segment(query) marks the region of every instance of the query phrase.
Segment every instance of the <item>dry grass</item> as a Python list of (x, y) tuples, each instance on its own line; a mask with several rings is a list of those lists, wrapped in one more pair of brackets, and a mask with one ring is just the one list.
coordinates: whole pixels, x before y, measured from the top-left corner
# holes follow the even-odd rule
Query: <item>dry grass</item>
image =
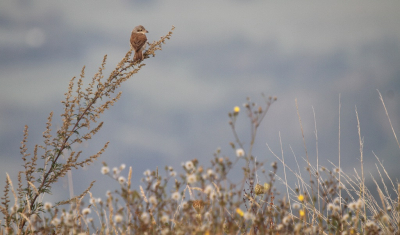
[[(260, 106), (248, 98), (242, 111), (236, 106), (229, 115), (235, 143), (231, 143), (233, 154), (223, 155), (219, 148), (208, 166), (203, 165), (196, 159), (189, 160), (177, 171), (168, 165), (160, 172), (158, 168), (145, 171), (140, 188), (132, 188), (132, 167), (125, 178), (125, 164), (112, 169), (103, 161), (102, 174), (112, 178), (121, 187), (116, 192), (108, 192), (106, 199), (96, 198), (90, 191), (91, 185), (80, 195), (53, 205), (41, 201), (43, 195), (51, 191), (51, 186), (68, 173), (72, 167), (79, 168), (92, 163), (106, 150), (108, 143), (96, 154), (82, 160), (80, 152), (74, 152), (76, 144), (87, 141), (101, 129), (102, 123), (95, 123), (101, 114), (118, 100), (122, 94), (113, 95), (117, 88), (139, 71), (143, 64), (132, 63), (129, 59), (131, 55), (130, 50), (108, 77), (104, 77), (105, 57), (101, 66), (85, 89), (83, 85), (84, 68), (78, 80), (72, 78), (63, 104), (65, 111), (62, 115), (63, 126), (55, 132), (51, 130), (53, 115), (49, 115), (42, 145), (36, 145), (31, 156), (26, 146), (29, 128), (25, 127), (21, 150), (24, 168), (18, 175), (18, 185), (14, 185), (8, 174), (0, 208), (3, 215), (1, 234), (379, 234), (399, 234), (399, 201), (400, 185), (393, 182), (376, 155), (382, 188), (375, 178), (376, 189), (368, 189), (365, 185), (365, 174), (363, 166), (363, 145), (360, 122), (358, 126), (361, 172), (355, 171), (354, 176), (342, 171), (340, 164), (340, 98), (339, 103), (339, 167), (333, 164), (329, 167), (320, 166), (318, 159), (318, 132), (314, 113), (317, 165), (311, 166), (305, 144), (304, 165), (300, 164), (293, 151), (293, 156), (298, 169), (291, 169), (286, 163), (281, 141), (281, 154), (276, 154), (267, 146), (277, 160), (267, 167), (252, 156), (258, 129), (270, 107), (278, 99), (266, 96)], [(249, 140), (243, 141), (236, 131), (236, 120), (245, 113), (251, 125)], [(145, 54), (147, 60), (172, 35), (172, 31), (157, 42), (153, 42)], [(240, 182), (233, 182), (227, 175), (233, 171), (243, 173)], [(397, 143), (398, 141), (381, 95), (380, 97)], [(284, 192), (278, 192), (275, 186), (279, 182), (287, 188)], [(297, 107), (300, 130), (305, 141), (300, 113)], [(292, 186), (288, 181), (289, 174), (293, 174), (296, 180)], [(278, 166), (283, 167), (283, 177), (276, 174)], [(237, 171), (240, 161), (245, 162), (245, 167)], [(378, 191), (379, 199), (372, 196), (372, 190)], [(83, 203), (85, 197), (90, 199), (89, 206)], [(302, 168), (306, 168), (307, 176), (302, 176)], [(391, 190), (396, 193), (396, 200), (392, 199)], [(65, 156), (67, 160), (61, 163), (60, 156)], [(68, 209), (62, 209), (62, 204), (68, 204)]]

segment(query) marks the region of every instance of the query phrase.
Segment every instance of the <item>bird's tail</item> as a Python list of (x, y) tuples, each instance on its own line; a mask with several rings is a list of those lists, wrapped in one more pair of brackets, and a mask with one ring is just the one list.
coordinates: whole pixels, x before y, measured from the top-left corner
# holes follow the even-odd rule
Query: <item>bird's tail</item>
[(143, 55), (142, 50), (138, 50), (140, 51), (136, 51), (134, 55), (134, 61), (139, 61), (143, 60)]

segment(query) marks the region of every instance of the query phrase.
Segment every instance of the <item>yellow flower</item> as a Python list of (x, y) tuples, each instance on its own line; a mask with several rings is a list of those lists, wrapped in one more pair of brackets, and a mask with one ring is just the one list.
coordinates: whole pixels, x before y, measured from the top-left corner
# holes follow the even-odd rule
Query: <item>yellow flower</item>
[(302, 202), (304, 201), (304, 197), (301, 193), (298, 197), (298, 199), (301, 203)]
[(244, 213), (240, 208), (237, 208), (236, 211), (236, 213), (243, 217)]
[(304, 210), (300, 210), (299, 213), (300, 217), (304, 217), (305, 215), (305, 211)]
[(269, 190), (270, 186), (268, 183), (264, 183), (264, 190), (267, 191)]
[(239, 113), (240, 111), (240, 107), (236, 106), (234, 108), (234, 113)]

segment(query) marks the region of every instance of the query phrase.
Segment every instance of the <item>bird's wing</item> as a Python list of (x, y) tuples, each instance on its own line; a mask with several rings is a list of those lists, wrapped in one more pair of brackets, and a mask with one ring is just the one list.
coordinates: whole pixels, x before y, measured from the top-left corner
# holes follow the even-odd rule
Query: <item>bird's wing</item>
[(134, 51), (139, 51), (145, 44), (147, 40), (147, 38), (145, 34), (139, 33), (132, 33), (130, 40), (131, 46), (136, 50)]

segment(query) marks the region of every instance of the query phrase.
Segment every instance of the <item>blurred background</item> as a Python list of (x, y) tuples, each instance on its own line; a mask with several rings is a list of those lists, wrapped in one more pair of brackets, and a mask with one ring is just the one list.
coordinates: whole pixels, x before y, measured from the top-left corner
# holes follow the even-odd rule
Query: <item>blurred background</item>
[[(4, 187), (7, 171), (16, 185), (18, 171), (23, 170), (19, 147), (23, 136), (24, 124), (29, 126), (28, 148), (32, 154), (34, 144), (43, 144), (42, 135), (49, 112), (54, 111), (53, 129), (61, 126), (62, 101), (71, 78), (78, 75), (85, 64), (87, 83), (101, 64), (104, 55), (108, 54), (107, 75), (129, 50), (129, 35), (135, 26), (141, 24), (150, 32), (147, 37), (150, 42), (157, 40), (175, 26), (174, 35), (156, 56), (145, 61), (146, 66), (122, 87), (122, 99), (101, 117), (105, 124), (99, 134), (82, 146), (84, 158), (96, 153), (109, 140), (110, 146), (97, 162), (83, 170), (72, 170), (74, 193), (79, 195), (93, 179), (97, 181), (92, 190), (95, 197), (105, 197), (106, 190), (118, 189), (118, 184), (112, 179), (99, 173), (104, 160), (111, 167), (128, 166), (121, 174), (127, 176), (129, 165), (133, 168), (133, 187), (138, 189), (144, 171), (171, 166), (179, 173), (183, 173), (181, 163), (196, 158), (207, 168), (215, 150), (220, 147), (223, 155), (235, 159), (235, 153), (228, 143), (234, 140), (227, 115), (237, 105), (242, 107), (237, 124), (237, 130), (247, 149), (250, 141), (250, 125), (243, 108), (247, 96), (262, 106), (264, 102), (261, 94), (277, 97), (259, 130), (254, 152), (258, 160), (267, 162), (267, 171), (271, 162), (277, 160), (267, 148), (266, 142), (277, 155), (281, 157), (280, 133), (284, 157), (290, 167), (297, 169), (292, 155), (296, 156), (302, 168), (306, 167), (303, 142), (295, 102), (297, 98), (310, 162), (316, 164), (316, 148), (315, 123), (317, 128), (319, 164), (331, 169), (338, 164), (339, 93), (341, 97), (341, 162), (343, 171), (350, 175), (360, 168), (359, 138), (357, 129), (356, 106), (359, 117), (364, 146), (365, 176), (371, 187), (371, 177), (379, 178), (374, 153), (379, 157), (392, 179), (399, 178), (400, 151), (391, 129), (377, 90), (381, 91), (396, 134), (400, 134), (400, 13), (400, 1), (334, 1), (330, 2), (254, 1), (31, 1), (6, 0), (0, 2), (0, 173), (0, 188)], [(45, 201), (67, 200), (69, 193), (67, 178), (54, 185), (52, 196), (46, 196)], [(284, 176), (281, 162), (278, 166), (278, 175)], [(294, 178), (289, 175), (289, 183)]]

